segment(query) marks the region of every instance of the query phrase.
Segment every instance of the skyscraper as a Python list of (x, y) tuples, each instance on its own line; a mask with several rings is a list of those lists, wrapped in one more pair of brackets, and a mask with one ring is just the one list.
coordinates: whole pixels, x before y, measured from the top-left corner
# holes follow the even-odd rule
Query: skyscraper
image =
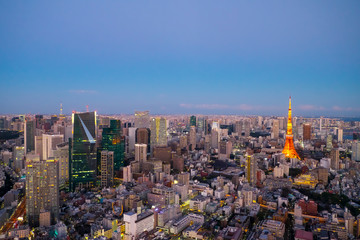
[(244, 133), (245, 131), (244, 135), (245, 137), (249, 137), (250, 135), (251, 130), (250, 121), (248, 118), (246, 121), (245, 119), (244, 128)]
[(191, 126), (190, 128), (189, 139), (189, 144), (191, 147), (190, 151), (191, 149), (191, 151), (195, 150), (196, 146), (196, 130), (195, 126)]
[(52, 224), (55, 224), (57, 218), (59, 214), (59, 193), (58, 170), (58, 162), (53, 159), (44, 160), (40, 160), (38, 155), (33, 156), (29, 155), (27, 156), (26, 171), (26, 213), (28, 220), (30, 226), (35, 227), (39, 226), (40, 218), (40, 212), (45, 211), (50, 212), (50, 219)]
[(96, 147), (96, 112), (86, 112), (84, 113), (73, 113), (72, 117), (73, 127), (73, 140), (69, 139), (70, 146), (72, 146), (69, 156), (69, 161), (70, 165), (69, 170), (69, 176), (70, 190), (75, 190), (76, 186), (83, 187), (91, 187), (95, 183), (96, 179), (97, 158)]
[(114, 152), (112, 151), (103, 150), (102, 152), (101, 150), (101, 170), (100, 168), (101, 174), (101, 187), (103, 188), (107, 187), (111, 187), (113, 186), (114, 172)]
[(24, 141), (25, 153), (28, 153), (35, 150), (35, 122), (33, 121), (25, 121), (24, 134)]
[(191, 116), (190, 119), (190, 126), (196, 126), (196, 116)]
[(237, 121), (235, 125), (235, 130), (239, 137), (240, 136), (242, 135), (243, 121)]
[(105, 150), (112, 151), (114, 154), (114, 171), (119, 171), (122, 166), (124, 166), (125, 141), (124, 137), (122, 135), (121, 125), (121, 121), (119, 120), (112, 120), (114, 119), (110, 120), (110, 127), (108, 128), (103, 128), (102, 137), (101, 148), (100, 152), (101, 150)]
[(341, 128), (340, 127), (337, 131), (337, 138), (338, 142), (342, 142), (343, 140), (343, 129)]
[(135, 144), (135, 161), (139, 161), (140, 165), (141, 169), (143, 164), (145, 161), (146, 163), (147, 157), (147, 145), (145, 144)]
[(152, 148), (156, 146), (167, 146), (167, 128), (166, 119), (162, 117), (151, 118), (150, 129), (151, 133), (150, 134), (150, 140), (151, 148)]
[(292, 124), (292, 119), (291, 100), (291, 96), (289, 99), (288, 119), (287, 127), (287, 131), (284, 149), (283, 149), (282, 153), (288, 158), (294, 158), (301, 159), (295, 149), (293, 141)]
[(274, 139), (278, 139), (279, 137), (279, 120), (275, 119), (273, 121), (273, 125), (272, 129), (273, 137)]
[(248, 155), (246, 158), (246, 170), (245, 175), (247, 180), (249, 184), (254, 185), (256, 184), (256, 179), (257, 165), (257, 161), (252, 155)]
[(42, 147), (43, 155), (42, 155), (44, 160), (54, 157), (54, 150), (56, 150), (57, 145), (63, 142), (63, 135), (55, 135), (43, 134), (42, 137), (42, 142), (43, 146)]
[(303, 140), (306, 141), (312, 140), (311, 139), (311, 125), (310, 123), (307, 123), (303, 124)]
[(149, 111), (135, 111), (135, 128), (149, 128), (150, 122)]
[(335, 148), (337, 149), (333, 148), (335, 149), (332, 149), (330, 154), (331, 160), (331, 168), (335, 170), (338, 170), (339, 168), (339, 149)]
[(352, 144), (352, 160), (355, 161), (360, 161), (360, 142), (358, 141), (354, 141)]

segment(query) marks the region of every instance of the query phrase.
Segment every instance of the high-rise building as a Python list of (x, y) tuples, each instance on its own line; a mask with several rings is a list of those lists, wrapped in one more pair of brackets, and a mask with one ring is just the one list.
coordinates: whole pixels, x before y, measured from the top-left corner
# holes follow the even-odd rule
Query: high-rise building
[(331, 155), (330, 153), (331, 159), (331, 168), (335, 170), (338, 170), (339, 168), (339, 150), (337, 147), (335, 150), (335, 148), (331, 150)]
[(35, 150), (35, 122), (33, 121), (25, 121), (24, 134), (24, 141), (25, 153), (28, 153)]
[(360, 142), (358, 141), (354, 141), (352, 144), (352, 160), (355, 161), (360, 161)]
[(57, 145), (56, 150), (53, 151), (54, 157), (58, 162), (59, 164), (59, 188), (62, 189), (66, 187), (69, 182), (69, 143), (65, 142), (66, 143), (59, 144)]
[(196, 130), (195, 126), (191, 126), (190, 128), (189, 139), (189, 146), (191, 147), (190, 149), (191, 151), (195, 150), (196, 146)]
[(150, 126), (150, 122), (149, 111), (135, 111), (135, 128), (149, 128)]
[(166, 119), (162, 117), (155, 117), (157, 118), (152, 118), (150, 124), (150, 129), (151, 133), (150, 134), (150, 140), (151, 148), (158, 146), (167, 146), (167, 128)]
[(114, 155), (114, 171), (119, 171), (122, 166), (124, 166), (124, 161), (125, 143), (125, 139), (122, 135), (121, 125), (122, 125), (120, 120), (112, 120), (114, 119), (110, 120), (110, 127), (108, 128), (103, 128), (102, 136), (101, 149), (101, 150), (105, 150), (112, 151)]
[(44, 115), (35, 115), (35, 125), (37, 129), (42, 129), (43, 119), (44, 121), (43, 116)]
[(245, 137), (249, 137), (250, 135), (251, 130), (250, 121), (248, 118), (246, 121), (245, 119), (244, 126), (244, 135)]
[(83, 113), (73, 113), (72, 117), (73, 127), (73, 139), (69, 141), (71, 148), (69, 156), (70, 167), (69, 168), (69, 178), (70, 190), (73, 190), (77, 187), (90, 187), (95, 184), (96, 178), (97, 161), (96, 142), (96, 112), (87, 112)]
[(12, 168), (17, 172), (21, 171), (24, 167), (25, 153), (25, 148), (20, 146), (14, 146), (13, 149), (13, 161)]
[(303, 124), (303, 140), (306, 141), (312, 140), (311, 139), (311, 125), (310, 123), (307, 123)]
[(146, 128), (137, 128), (136, 130), (136, 134), (135, 143), (140, 144), (144, 144), (149, 145), (150, 143), (150, 130)]
[(123, 168), (123, 182), (131, 182), (132, 180), (132, 176), (131, 165), (128, 166)]
[(57, 145), (61, 143), (63, 143), (63, 135), (55, 135), (43, 134), (42, 139), (43, 148), (42, 146), (43, 154), (43, 159), (47, 159), (55, 157), (54, 156), (54, 150), (56, 150)]
[(256, 178), (257, 166), (257, 162), (256, 158), (253, 157), (255, 156), (248, 155), (246, 158), (246, 167), (245, 176), (249, 184), (254, 185), (256, 184)]
[(292, 117), (291, 100), (291, 96), (289, 99), (288, 119), (287, 127), (287, 131), (284, 149), (283, 149), (282, 153), (288, 158), (295, 158), (300, 159), (299, 155), (298, 154), (295, 149), (293, 141), (292, 124)]
[(343, 129), (341, 128), (340, 127), (337, 131), (337, 138), (338, 142), (343, 142)]
[(142, 167), (144, 162), (146, 162), (147, 158), (147, 145), (145, 144), (135, 144), (135, 161), (138, 161), (140, 163), (140, 167)]
[(331, 151), (332, 147), (333, 147), (332, 142), (332, 135), (329, 134), (327, 137), (326, 148), (328, 151)]
[(275, 119), (273, 121), (273, 125), (272, 129), (273, 137), (274, 139), (278, 139), (279, 137), (279, 120)]
[(211, 147), (215, 149), (218, 149), (219, 141), (219, 134), (217, 130), (213, 129), (211, 132)]
[(196, 116), (190, 116), (190, 126), (196, 126)]
[(237, 121), (235, 125), (235, 131), (238, 135), (239, 136), (243, 135), (242, 134), (243, 122), (241, 121)]
[(101, 169), (100, 167), (101, 175), (101, 187), (103, 188), (107, 187), (111, 187), (113, 186), (114, 172), (114, 152), (112, 151), (103, 150), (102, 152), (101, 150)]
[(26, 213), (28, 220), (30, 226), (35, 227), (39, 226), (40, 220), (40, 212), (50, 212), (50, 220), (53, 225), (58, 218), (59, 212), (59, 197), (58, 166), (58, 162), (53, 159), (44, 160), (40, 160), (38, 155), (32, 156), (27, 154), (26, 171)]

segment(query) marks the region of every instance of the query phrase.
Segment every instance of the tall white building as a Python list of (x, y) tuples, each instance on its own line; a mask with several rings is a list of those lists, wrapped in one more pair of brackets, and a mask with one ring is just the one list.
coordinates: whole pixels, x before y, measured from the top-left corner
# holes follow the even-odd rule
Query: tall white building
[(147, 158), (147, 145), (145, 144), (135, 144), (135, 161), (138, 161), (140, 163), (140, 167), (142, 167), (143, 163), (146, 162)]
[(342, 142), (343, 140), (343, 129), (341, 128), (340, 127), (337, 131), (337, 138), (338, 142)]
[(54, 157), (54, 150), (56, 150), (56, 146), (61, 143), (63, 142), (64, 136), (62, 135), (55, 135), (43, 134), (42, 139), (42, 149), (43, 153), (42, 156), (44, 160)]
[(356, 161), (360, 161), (360, 142), (356, 141), (355, 140), (352, 144), (352, 160)]

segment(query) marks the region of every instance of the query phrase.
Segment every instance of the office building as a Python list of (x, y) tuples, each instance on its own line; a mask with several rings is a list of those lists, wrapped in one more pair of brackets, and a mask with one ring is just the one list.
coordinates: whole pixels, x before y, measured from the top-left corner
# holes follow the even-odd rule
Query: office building
[(40, 212), (45, 211), (50, 212), (50, 220), (53, 225), (58, 218), (59, 212), (59, 196), (58, 167), (58, 163), (55, 159), (41, 160), (38, 155), (27, 155), (26, 168), (26, 213), (28, 220), (30, 226), (35, 227), (39, 226), (40, 222)]
[(96, 112), (87, 112), (83, 113), (73, 113), (72, 117), (73, 127), (73, 138), (70, 142), (71, 150), (69, 156), (70, 167), (69, 168), (69, 176), (70, 190), (74, 191), (76, 187), (90, 187), (94, 185), (96, 180), (97, 161), (96, 142)]
[(114, 152), (112, 151), (103, 150), (102, 152), (101, 150), (101, 187), (104, 188), (109, 187), (113, 187), (114, 167)]
[(196, 128), (195, 126), (191, 126), (190, 128), (189, 139), (189, 149), (192, 151), (194, 151), (196, 147)]
[(149, 128), (150, 126), (150, 122), (149, 111), (135, 111), (135, 128)]
[(167, 146), (167, 126), (166, 119), (161, 117), (155, 117), (157, 118), (152, 118), (150, 124), (150, 140), (151, 148), (153, 148), (157, 146)]
[(272, 131), (273, 137), (274, 139), (278, 139), (279, 137), (279, 120), (275, 119), (274, 118), (273, 123)]
[(310, 123), (307, 123), (303, 124), (303, 140), (306, 141), (312, 140), (311, 139), (311, 125)]
[(339, 149), (335, 148), (337, 149), (332, 149), (330, 154), (331, 162), (331, 169), (338, 170), (339, 168)]
[(100, 151), (104, 150), (111, 151), (113, 152), (114, 158), (114, 171), (119, 171), (121, 167), (125, 166), (124, 165), (124, 161), (125, 155), (124, 157), (125, 147), (125, 139), (122, 135), (121, 125), (121, 121), (119, 120), (112, 120), (114, 119), (110, 120), (110, 127), (108, 128), (103, 128), (102, 136), (101, 149)]
[(355, 161), (360, 161), (360, 142), (356, 140), (356, 142), (355, 140), (352, 144), (352, 160)]
[(42, 149), (43, 153), (42, 155), (44, 160), (55, 157), (54, 156), (54, 150), (56, 150), (57, 145), (61, 143), (63, 143), (63, 135), (53, 135), (43, 134), (42, 137), (42, 145), (43, 143)]
[(340, 127), (337, 131), (337, 138), (338, 142), (343, 142), (343, 129), (341, 128)]
[(67, 143), (58, 144), (56, 148), (57, 149), (53, 151), (54, 157), (58, 162), (59, 164), (59, 188), (62, 189), (69, 185), (69, 143), (65, 142)]
[(135, 161), (138, 161), (140, 164), (140, 168), (142, 168), (143, 164), (146, 162), (147, 158), (147, 145), (145, 144), (135, 144)]
[(196, 116), (190, 116), (190, 128), (192, 126), (196, 127)]
[(25, 121), (24, 134), (24, 140), (25, 154), (35, 150), (35, 122), (33, 121)]
[(235, 125), (235, 131), (238, 135), (239, 136), (243, 135), (242, 134), (243, 122), (241, 121), (237, 121)]
[(246, 158), (245, 176), (249, 184), (254, 185), (256, 184), (256, 180), (257, 164), (257, 160), (253, 157), (255, 156), (248, 155)]

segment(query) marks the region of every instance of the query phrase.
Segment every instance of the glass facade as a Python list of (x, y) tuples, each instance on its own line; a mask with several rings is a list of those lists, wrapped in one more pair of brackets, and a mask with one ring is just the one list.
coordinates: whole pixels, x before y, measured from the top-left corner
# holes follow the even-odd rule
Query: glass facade
[(102, 137), (102, 150), (114, 151), (114, 171), (118, 171), (124, 164), (125, 139), (122, 136), (121, 125), (121, 121), (119, 120), (110, 120), (110, 127), (108, 128), (103, 128)]
[(96, 154), (97, 156), (96, 147), (96, 112), (87, 112), (85, 113), (74, 113), (72, 117), (73, 125), (72, 151), (69, 152), (69, 165), (70, 163), (69, 170), (70, 171), (69, 176), (70, 190), (74, 190), (80, 183), (83, 186), (89, 186), (93, 185), (96, 180), (96, 173), (97, 161)]

